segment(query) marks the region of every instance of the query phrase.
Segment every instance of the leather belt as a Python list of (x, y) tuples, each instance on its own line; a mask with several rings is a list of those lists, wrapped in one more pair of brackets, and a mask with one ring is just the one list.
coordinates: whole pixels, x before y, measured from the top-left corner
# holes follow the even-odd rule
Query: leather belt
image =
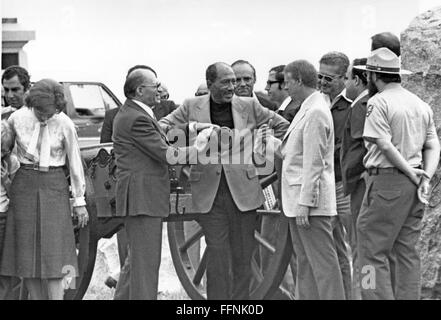
[[(20, 168), (22, 168), (28, 170), (34, 170), (38, 171), (39, 169), (39, 163), (31, 164), (20, 163)], [(64, 165), (62, 166), (51, 166), (50, 165), (49, 170), (54, 169), (61, 169), (65, 167)]]
[[(368, 174), (371, 175), (391, 174), (404, 174), (402, 171), (394, 167), (390, 167), (388, 168), (371, 168), (367, 169)], [(419, 166), (415, 168), (421, 169), (421, 166)]]

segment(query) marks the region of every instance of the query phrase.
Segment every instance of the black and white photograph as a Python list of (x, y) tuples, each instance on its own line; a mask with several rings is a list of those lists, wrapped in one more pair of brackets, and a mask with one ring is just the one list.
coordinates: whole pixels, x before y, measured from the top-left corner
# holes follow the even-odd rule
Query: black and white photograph
[(284, 310), (295, 300), (441, 300), (441, 146), (441, 2), (437, 0), (311, 0), (305, 1), (283, 0), (1, 0), (1, 87), (0, 302), (18, 300), (173, 300), (165, 312), (177, 318), (251, 316), (259, 319), (278, 309), (264, 301), (279, 300)]

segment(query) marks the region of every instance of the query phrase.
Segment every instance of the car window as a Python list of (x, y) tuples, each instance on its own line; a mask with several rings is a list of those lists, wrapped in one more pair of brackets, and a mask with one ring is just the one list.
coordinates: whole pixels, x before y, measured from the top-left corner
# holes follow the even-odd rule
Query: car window
[(100, 85), (94, 84), (70, 84), (69, 89), (72, 97), (72, 101), (75, 107), (76, 111), (79, 116), (101, 116), (103, 117), (106, 110), (116, 108), (118, 105), (114, 100)]

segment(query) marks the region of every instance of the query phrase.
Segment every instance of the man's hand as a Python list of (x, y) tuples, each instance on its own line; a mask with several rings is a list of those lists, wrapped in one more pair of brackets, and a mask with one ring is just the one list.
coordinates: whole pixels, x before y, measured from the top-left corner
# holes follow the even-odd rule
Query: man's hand
[(85, 206), (78, 206), (73, 208), (74, 215), (78, 217), (78, 225), (82, 228), (87, 225), (89, 218), (89, 216), (87, 210)]
[(416, 185), (419, 186), (422, 179), (423, 178), (429, 179), (430, 181), (430, 178), (426, 172), (424, 170), (416, 168), (412, 168), (409, 176), (410, 180)]
[(209, 142), (210, 138), (215, 131), (213, 127), (211, 126), (204, 129), (198, 134), (194, 144), (194, 147), (197, 149), (198, 153), (205, 152), (209, 144)]
[(189, 125), (189, 129), (190, 133), (198, 133), (203, 130), (209, 128), (218, 128), (219, 130), (219, 126), (215, 124), (210, 123), (194, 122), (190, 122)]
[(266, 157), (270, 154), (274, 155), (277, 151), (280, 145), (281, 145), (281, 141), (274, 136), (274, 132), (272, 129), (272, 119), (266, 124), (262, 125), (257, 131), (255, 138), (254, 153), (261, 157)]
[(429, 204), (430, 192), (430, 180), (426, 178), (422, 178), (417, 190), (418, 197), (421, 202), (425, 205), (427, 205)]
[(307, 229), (310, 228), (309, 219), (309, 211), (310, 211), (309, 207), (301, 205), (299, 205), (298, 208), (296, 219), (297, 226), (299, 227), (303, 227)]

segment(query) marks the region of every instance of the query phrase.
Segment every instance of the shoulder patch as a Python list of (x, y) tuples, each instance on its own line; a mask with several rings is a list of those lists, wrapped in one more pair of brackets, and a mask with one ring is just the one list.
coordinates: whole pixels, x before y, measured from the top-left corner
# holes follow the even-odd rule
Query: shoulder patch
[(374, 106), (373, 104), (369, 104), (367, 107), (366, 113), (366, 117), (370, 117), (368, 116), (372, 113)]

